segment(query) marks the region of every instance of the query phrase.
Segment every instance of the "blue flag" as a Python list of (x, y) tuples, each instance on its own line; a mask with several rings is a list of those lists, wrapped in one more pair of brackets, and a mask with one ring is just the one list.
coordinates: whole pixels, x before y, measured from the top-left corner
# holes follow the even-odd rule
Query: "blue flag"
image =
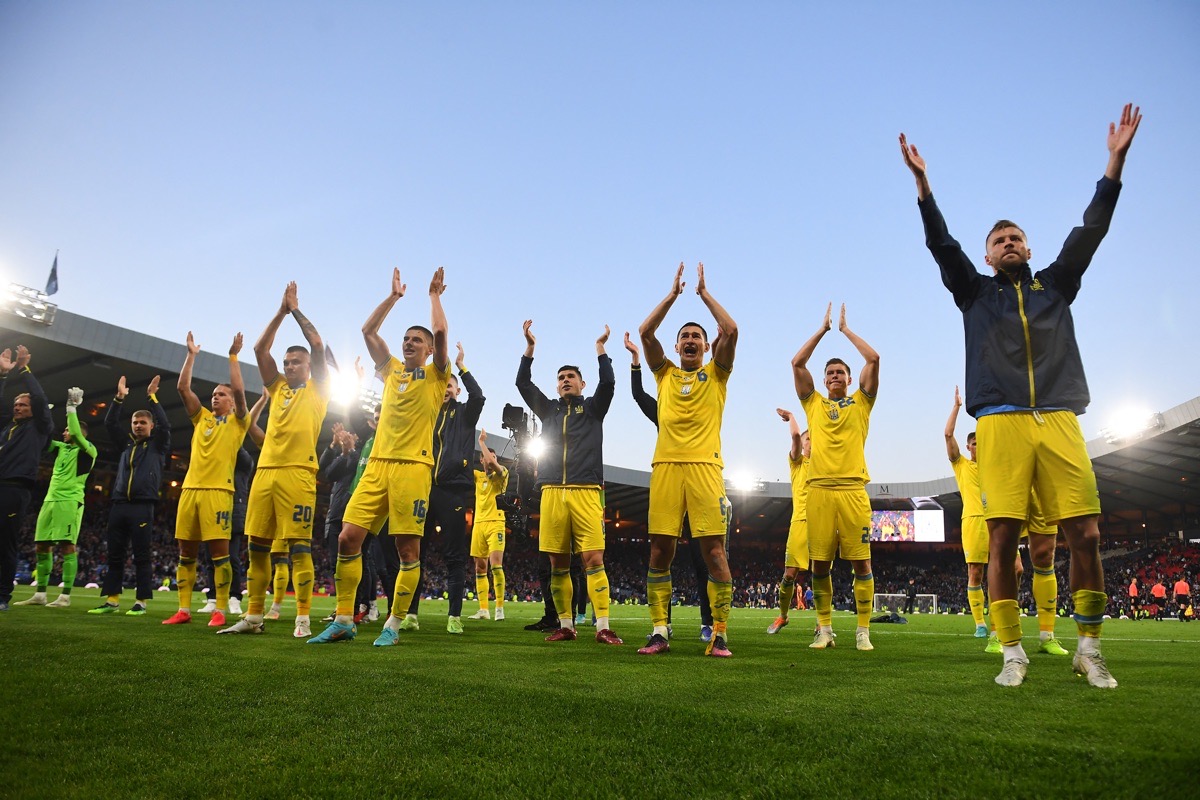
[(58, 290), (59, 287), (58, 282), (57, 261), (58, 255), (56, 253), (48, 279), (46, 286), (45, 293), (47, 296), (55, 294)]

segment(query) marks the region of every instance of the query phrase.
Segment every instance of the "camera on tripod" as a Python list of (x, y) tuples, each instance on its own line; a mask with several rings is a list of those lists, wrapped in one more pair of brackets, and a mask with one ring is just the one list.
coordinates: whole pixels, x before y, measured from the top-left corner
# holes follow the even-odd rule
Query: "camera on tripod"
[(505, 513), (508, 526), (515, 532), (528, 533), (528, 514), (538, 508), (538, 499), (534, 492), (536, 468), (536, 460), (527, 449), (537, 434), (536, 423), (523, 407), (506, 404), (502, 413), (502, 428), (511, 432), (514, 445), (513, 464), (507, 491), (497, 498), (497, 507)]

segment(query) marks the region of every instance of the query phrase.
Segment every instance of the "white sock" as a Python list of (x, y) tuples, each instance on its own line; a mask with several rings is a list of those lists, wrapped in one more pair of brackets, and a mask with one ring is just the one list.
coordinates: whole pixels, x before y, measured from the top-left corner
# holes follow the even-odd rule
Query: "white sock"
[(560, 628), (575, 630), (574, 622), (574, 619), (571, 615), (567, 617), (561, 617), (559, 620)]
[(829, 625), (824, 625), (820, 626), (821, 633), (832, 634), (832, 628), (831, 624)]
[(1022, 645), (1019, 643), (1015, 645), (1003, 645), (1003, 657), (1005, 661), (1014, 660), (1028, 660)]
[(1080, 636), (1078, 639), (1077, 653), (1084, 655), (1094, 655), (1099, 654), (1099, 639), (1096, 637)]
[(1039, 631), (1039, 638), (1042, 643), (1054, 637), (1053, 631)]
[(310, 618), (308, 614), (299, 615), (299, 613), (296, 617), (296, 623), (298, 624), (302, 622), (306, 623), (310, 623)]
[(601, 630), (609, 629), (609, 616), (604, 616), (602, 617), (596, 617), (596, 629)]
[(246, 622), (252, 625), (263, 624), (263, 614), (247, 614), (245, 618)]
[(654, 635), (660, 635), (664, 638), (667, 638), (668, 634), (668, 630), (667, 626), (654, 626), (652, 633)]
[[(383, 626), (390, 630), (395, 631), (399, 630), (401, 619), (393, 615), (389, 615)], [(352, 622), (352, 617), (347, 617), (347, 622)], [(338, 621), (341, 621), (340, 616)]]

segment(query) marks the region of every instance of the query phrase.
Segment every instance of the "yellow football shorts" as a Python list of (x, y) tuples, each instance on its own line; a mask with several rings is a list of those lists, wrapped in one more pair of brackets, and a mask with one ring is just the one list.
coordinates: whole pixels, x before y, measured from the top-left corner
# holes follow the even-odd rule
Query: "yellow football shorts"
[(841, 558), (850, 561), (870, 559), (870, 534), (872, 518), (870, 502), (865, 488), (837, 489), (814, 486), (810, 485), (807, 507), (809, 554), (811, 561), (833, 561), (840, 551)]
[(487, 558), (490, 553), (496, 551), (503, 552), (505, 548), (505, 523), (501, 521), (481, 521), (473, 525), (470, 554), (474, 558)]
[(693, 537), (727, 535), (732, 517), (732, 507), (726, 495), (721, 467), (715, 464), (662, 462), (652, 465), (649, 498), (648, 533), (679, 537), (686, 513)]
[(559, 554), (604, 550), (604, 504), (601, 488), (594, 486), (543, 486), (541, 493), (539, 535), (539, 549), (543, 552)]
[(431, 465), (415, 462), (371, 459), (344, 512), (343, 521), (372, 531), (380, 531), (383, 523), (388, 522), (390, 535), (410, 535), (423, 536), (432, 479)]
[(278, 541), (311, 540), (316, 500), (316, 476), (311, 470), (293, 467), (259, 469), (255, 474), (249, 495), (245, 528), (248, 535)]
[(790, 523), (789, 532), (786, 545), (785, 567), (796, 568), (803, 570), (809, 570), (809, 550), (806, 518), (793, 518)]
[(1069, 411), (991, 414), (979, 419), (976, 432), (981, 491), (986, 518), (1030, 519), (1031, 487), (1041, 502), (1043, 519), (1052, 522), (1101, 513), (1096, 480), (1076, 415)]
[(175, 539), (180, 540), (192, 541), (229, 540), (231, 531), (230, 521), (233, 505), (233, 492), (221, 489), (182, 489), (177, 509)]

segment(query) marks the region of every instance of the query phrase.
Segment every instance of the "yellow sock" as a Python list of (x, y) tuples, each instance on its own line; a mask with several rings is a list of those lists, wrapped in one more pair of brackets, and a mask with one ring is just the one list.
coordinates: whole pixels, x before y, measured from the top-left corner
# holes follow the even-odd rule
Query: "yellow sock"
[(296, 592), (297, 614), (303, 616), (309, 615), (311, 608), (311, 602), (315, 572), (311, 551), (311, 545), (307, 543), (292, 544), (290, 549), (291, 555), (293, 584)]
[(216, 601), (217, 610), (222, 612), (227, 611), (233, 574), (230, 556), (213, 558)]
[(179, 608), (190, 612), (191, 598), (197, 572), (196, 559), (180, 557), (177, 569), (177, 588), (179, 599)]
[(594, 613), (598, 619), (609, 617), (610, 596), (609, 585), (604, 565), (596, 568), (587, 570), (586, 577), (587, 588), (592, 604)]
[(977, 627), (984, 624), (984, 598), (982, 586), (975, 586), (967, 585), (967, 596), (970, 609), (974, 620)]
[(787, 619), (793, 600), (795, 592), (795, 580), (785, 576), (780, 582), (778, 590), (778, 598), (779, 614), (782, 618)]
[(566, 620), (567, 624), (560, 625), (563, 627), (573, 627), (573, 584), (569, 570), (551, 570), (551, 592), (558, 614), (560, 621)]
[(285, 598), (290, 577), (288, 555), (284, 554), (272, 553), (271, 559), (273, 567), (273, 593), (272, 598), (274, 604), (282, 605)]
[(872, 610), (873, 598), (875, 583), (872, 572), (865, 575), (854, 575), (854, 592), (857, 623), (858, 627), (869, 627)]
[(733, 589), (732, 581), (724, 582), (714, 580), (710, 577), (707, 584), (707, 591), (713, 618), (714, 633), (724, 634), (726, 629), (730, 611)]
[(1107, 604), (1107, 595), (1103, 592), (1091, 590), (1078, 590), (1072, 593), (1072, 597), (1075, 609), (1074, 618), (1077, 624), (1078, 635), (1082, 637), (1100, 638), (1104, 612)]
[(1032, 591), (1037, 607), (1038, 622), (1040, 631), (1054, 631), (1057, 606), (1057, 593), (1058, 589), (1056, 575), (1053, 566), (1045, 570), (1038, 568), (1035, 564), (1033, 568)]
[(247, 614), (257, 616), (264, 614), (267, 586), (271, 577), (271, 555), (269, 546), (257, 544), (252, 541), (248, 544), (249, 562), (247, 574), (248, 603)]
[(487, 573), (475, 573), (475, 582), (476, 592), (479, 604), (481, 610), (489, 610), (489, 597), (488, 599), (489, 586)]
[(672, 582), (670, 568), (663, 570), (649, 568), (647, 579), (647, 592), (651, 621), (654, 627), (666, 627), (668, 623), (668, 618), (667, 614), (672, 594)]
[(504, 568), (498, 565), (491, 568), (492, 581), (495, 598), (495, 605), (498, 610), (503, 608), (506, 586)]
[(335, 571), (336, 609), (336, 614), (340, 616), (353, 616), (356, 592), (362, 577), (362, 552), (350, 555), (338, 555)]
[(818, 575), (814, 573), (812, 577), (812, 586), (818, 624), (823, 627), (831, 626), (832, 610), (832, 581), (831, 574)]
[(107, 603), (114, 605), (119, 605), (121, 597), (120, 593), (107, 596)]
[[(392, 616), (399, 618), (404, 617), (409, 607), (412, 595), (416, 590), (420, 580), (421, 568), (420, 560), (412, 562), (402, 562), (396, 579), (391, 612)], [(350, 608), (353, 608), (353, 594), (350, 598)]]
[(1011, 646), (1020, 644), (1022, 635), (1020, 619), (1020, 609), (1016, 600), (997, 600), (993, 599), (990, 608), (990, 613), (995, 625), (995, 630), (1002, 645)]

